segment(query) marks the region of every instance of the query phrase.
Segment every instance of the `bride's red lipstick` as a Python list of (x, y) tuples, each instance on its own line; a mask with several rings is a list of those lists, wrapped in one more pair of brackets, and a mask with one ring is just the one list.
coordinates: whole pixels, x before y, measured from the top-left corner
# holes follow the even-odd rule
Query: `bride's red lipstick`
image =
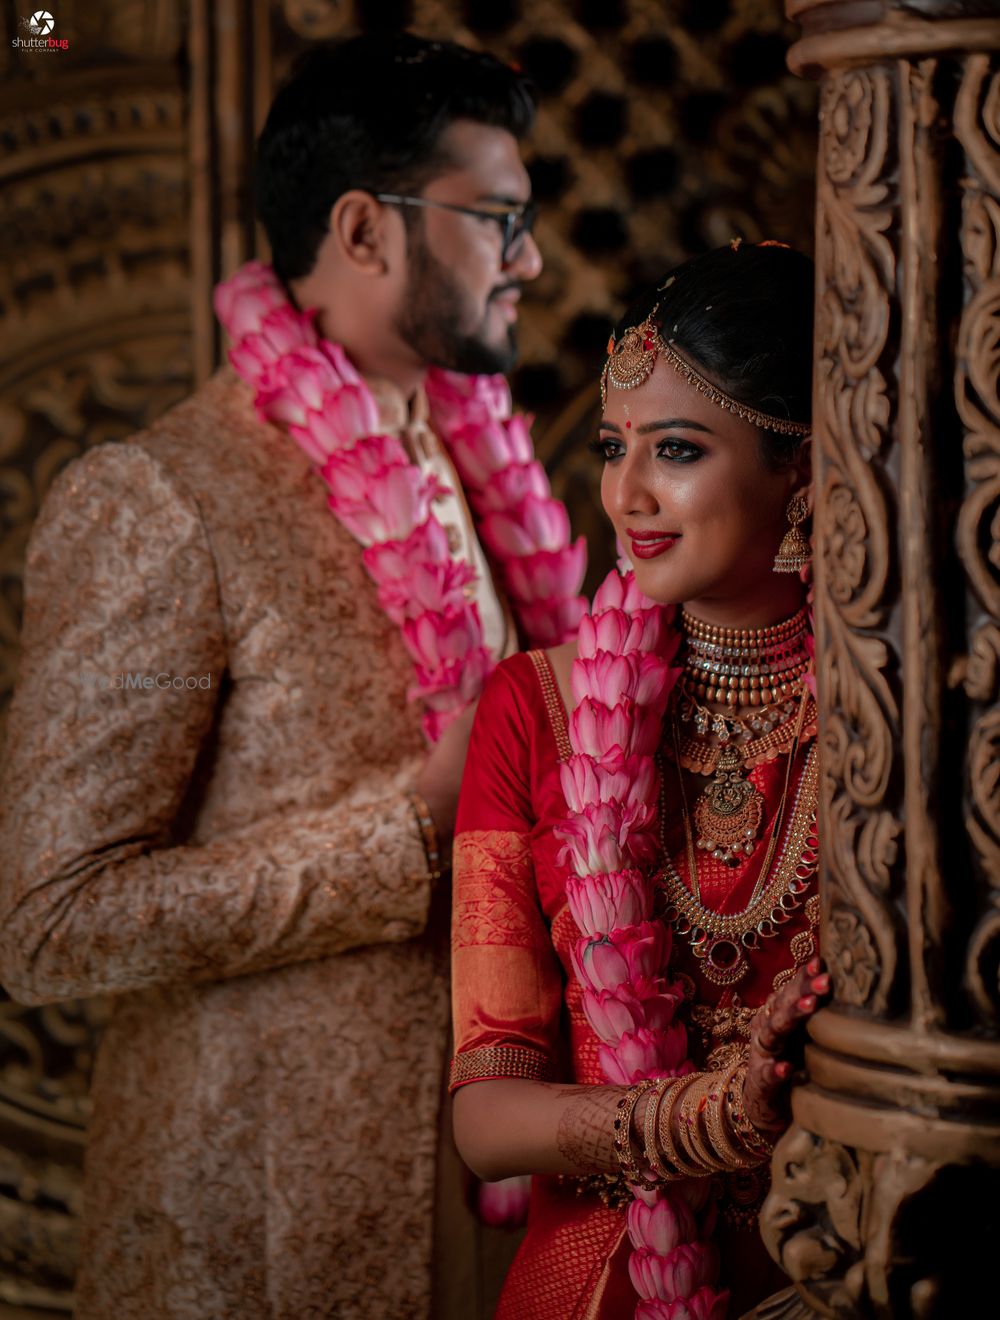
[(646, 559), (652, 559), (666, 552), (680, 539), (680, 535), (675, 533), (666, 533), (655, 531), (634, 531), (630, 529), (625, 530), (632, 544), (632, 552), (637, 558)]

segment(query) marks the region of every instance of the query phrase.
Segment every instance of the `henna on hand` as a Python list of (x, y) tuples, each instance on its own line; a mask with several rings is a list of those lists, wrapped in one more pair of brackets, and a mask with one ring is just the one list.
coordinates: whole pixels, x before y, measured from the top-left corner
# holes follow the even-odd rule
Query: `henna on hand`
[(782, 1131), (788, 1125), (791, 1083), (802, 1044), (805, 1024), (829, 992), (829, 979), (821, 960), (816, 959), (807, 966), (799, 969), (789, 982), (773, 995), (756, 1015), (751, 1033), (751, 1045), (743, 1094), (744, 1111), (756, 1128), (769, 1135)]
[(617, 1172), (618, 1165), (612, 1145), (617, 1102), (624, 1089), (610, 1086), (579, 1086), (560, 1089), (557, 1093), (561, 1099), (568, 1101), (560, 1116), (557, 1135), (557, 1148), (569, 1164), (585, 1173), (600, 1173)]

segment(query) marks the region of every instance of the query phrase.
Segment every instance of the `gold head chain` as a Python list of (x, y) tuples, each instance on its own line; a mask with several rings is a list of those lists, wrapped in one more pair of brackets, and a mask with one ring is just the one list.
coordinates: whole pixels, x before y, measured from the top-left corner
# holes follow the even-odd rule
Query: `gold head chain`
[(685, 380), (717, 406), (762, 429), (785, 435), (806, 436), (811, 433), (811, 425), (767, 414), (737, 400), (706, 378), (674, 348), (672, 342), (664, 340), (655, 317), (659, 307), (658, 303), (642, 324), (627, 329), (617, 343), (612, 335), (608, 345), (608, 358), (601, 377), (601, 394), (602, 408), (606, 407), (608, 382), (617, 389), (628, 390), (637, 388), (650, 378), (658, 357), (662, 356)]

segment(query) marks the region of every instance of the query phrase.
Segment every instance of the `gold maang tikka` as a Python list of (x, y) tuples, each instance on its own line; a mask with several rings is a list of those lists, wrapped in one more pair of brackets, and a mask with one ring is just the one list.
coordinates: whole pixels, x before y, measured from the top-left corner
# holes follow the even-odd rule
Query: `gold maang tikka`
[(601, 395), (602, 409), (606, 408), (608, 384), (618, 389), (629, 390), (637, 388), (646, 382), (652, 374), (658, 357), (662, 356), (685, 380), (717, 406), (762, 429), (786, 435), (808, 436), (812, 425), (764, 413), (741, 402), (712, 383), (677, 351), (672, 343), (663, 339), (656, 316), (659, 309), (658, 303), (641, 324), (627, 329), (617, 342), (612, 334), (607, 345), (608, 356), (601, 378)]
[(628, 328), (618, 342), (611, 335), (607, 347), (608, 357), (601, 379), (601, 391), (602, 407), (606, 406), (608, 380), (618, 389), (628, 390), (641, 386), (651, 375), (662, 346), (658, 325), (654, 319), (658, 304), (641, 325)]

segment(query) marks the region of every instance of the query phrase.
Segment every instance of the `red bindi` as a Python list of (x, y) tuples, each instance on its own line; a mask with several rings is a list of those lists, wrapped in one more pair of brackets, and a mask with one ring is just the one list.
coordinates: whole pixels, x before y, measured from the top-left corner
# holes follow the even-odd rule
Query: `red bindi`
[(632, 424), (630, 420), (627, 420), (625, 424), (626, 425), (626, 429), (631, 429)]

